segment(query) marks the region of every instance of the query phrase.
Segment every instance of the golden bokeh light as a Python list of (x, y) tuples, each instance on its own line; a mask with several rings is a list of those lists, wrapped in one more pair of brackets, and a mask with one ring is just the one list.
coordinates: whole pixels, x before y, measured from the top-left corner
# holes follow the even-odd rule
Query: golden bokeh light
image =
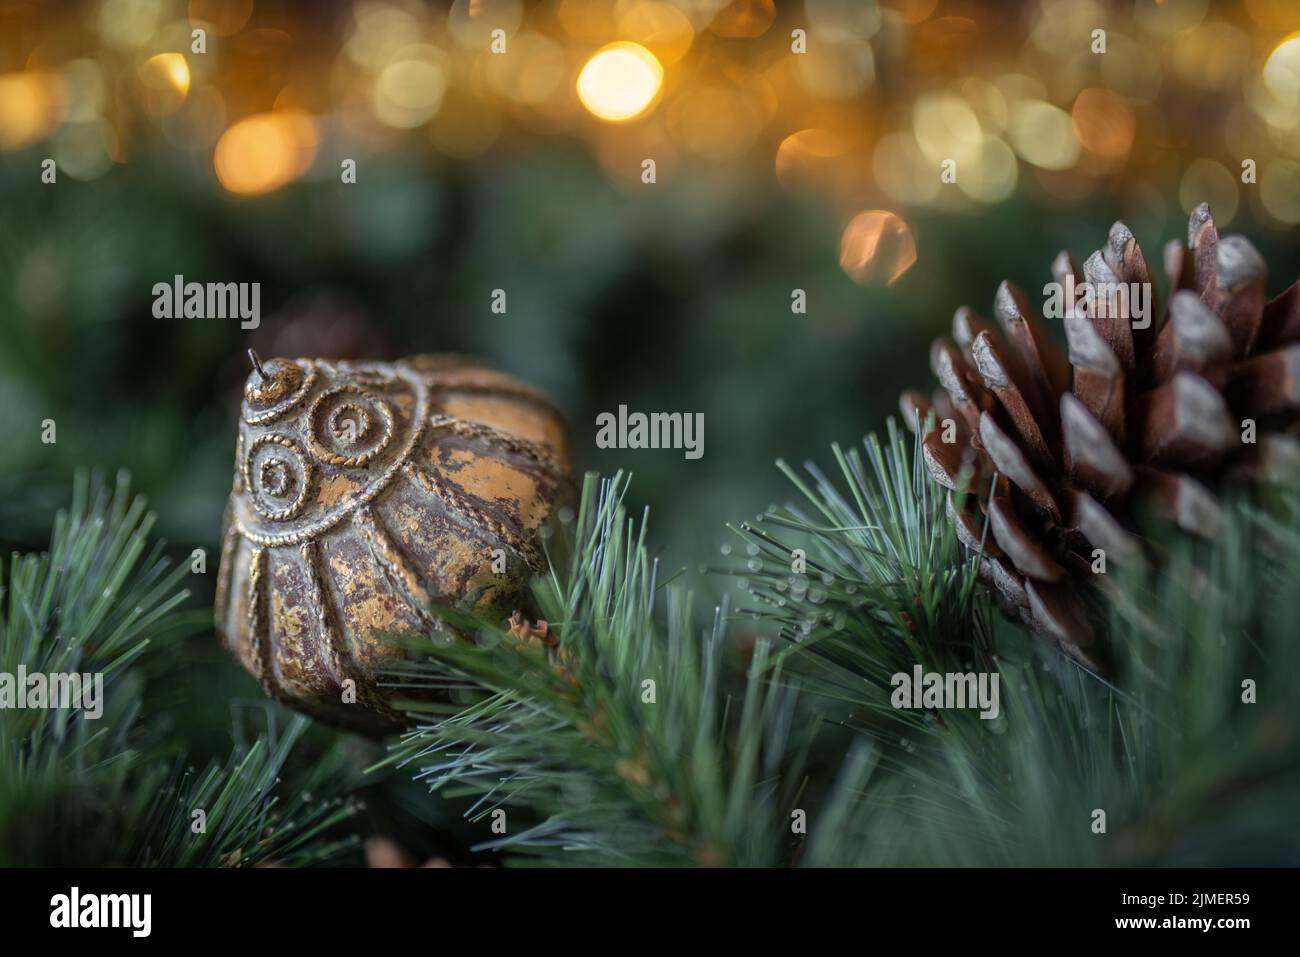
[(1015, 155), (1009, 146), (998, 137), (984, 137), (980, 142), (978, 150), (973, 157), (958, 167), (956, 182), (959, 189), (972, 200), (984, 203), (996, 203), (1008, 198), (1013, 192), (1018, 180), (1018, 166)]
[(1264, 83), (1270, 93), (1283, 105), (1293, 110), (1300, 110), (1300, 30), (1284, 38), (1272, 51), (1264, 64), (1262, 75)]
[(1281, 222), (1288, 224), (1300, 223), (1300, 163), (1285, 159), (1274, 159), (1267, 164), (1260, 179), (1260, 199), (1268, 213)]
[(300, 177), (310, 166), (314, 159), (318, 143), (318, 137), (312, 117), (300, 111), (285, 110), (277, 112), (258, 114), (244, 118), (228, 128), (218, 141), (214, 151), (214, 168), (220, 184), (230, 192), (243, 195), (256, 195), (274, 190)]
[(189, 91), (191, 83), (191, 73), (186, 59), (181, 53), (165, 52), (150, 57), (139, 67), (138, 76), (148, 95), (148, 105), (150, 112), (159, 115), (172, 112), (179, 108)]
[(785, 138), (778, 147), (775, 160), (775, 173), (779, 183), (786, 189), (792, 189), (802, 184), (821, 182), (828, 178), (829, 168), (835, 160), (845, 155), (848, 147), (841, 136), (829, 130), (814, 128), (799, 131)]
[(916, 142), (930, 163), (936, 166), (949, 159), (957, 160), (959, 164), (975, 155), (980, 146), (983, 135), (979, 121), (971, 107), (959, 97), (947, 94), (929, 94), (919, 97), (912, 111), (912, 126)]
[(57, 124), (60, 119), (62, 98), (60, 85), (53, 76), (34, 72), (0, 75), (0, 150), (11, 151), (21, 149), (44, 138)]
[(169, 11), (163, 0), (104, 0), (99, 6), (97, 24), (100, 35), (109, 46), (122, 50), (131, 50), (143, 46), (152, 38)]
[(430, 45), (418, 45), (402, 49), (392, 61), (381, 70), (374, 84), (372, 104), (376, 117), (388, 126), (405, 129), (421, 126), (435, 115), (446, 92), (449, 70), (445, 56), (439, 49)]
[(59, 170), (77, 180), (93, 180), (107, 172), (114, 164), (113, 154), (117, 151), (117, 138), (111, 127), (101, 121), (66, 124), (53, 139), (53, 153)]
[(1287, 105), (1271, 92), (1262, 79), (1258, 82), (1251, 82), (1246, 85), (1245, 102), (1253, 112), (1269, 129), (1291, 129), (1300, 125), (1300, 110)]
[(577, 79), (577, 93), (584, 107), (596, 117), (609, 122), (624, 122), (640, 116), (654, 101), (663, 83), (663, 68), (653, 54), (642, 45), (629, 41), (616, 41), (598, 50), (584, 65)]
[(1189, 165), (1182, 178), (1179, 189), (1179, 200), (1185, 212), (1190, 213), (1200, 203), (1208, 202), (1213, 211), (1215, 222), (1221, 227), (1229, 223), (1235, 215), (1238, 207), (1238, 196), (1237, 181), (1233, 173), (1222, 165), (1212, 160), (1202, 158), (1196, 160)]
[(875, 209), (859, 213), (845, 227), (841, 240), (840, 266), (853, 281), (862, 285), (891, 285), (917, 261), (917, 250), (911, 230), (903, 219), (893, 212)]
[(975, 113), (984, 132), (1001, 133), (1005, 131), (1008, 121), (1009, 110), (1006, 97), (1000, 89), (992, 83), (978, 77), (971, 77), (962, 82), (960, 89), (961, 96)]
[(1126, 159), (1132, 146), (1136, 130), (1136, 121), (1133, 111), (1124, 98), (1110, 91), (1099, 88), (1089, 88), (1080, 92), (1073, 105), (1071, 119), (1076, 136), (1086, 151), (1106, 161), (1118, 163)]
[(1014, 104), (1011, 111), (1009, 129), (1012, 145), (1020, 156), (1030, 163), (1045, 170), (1064, 170), (1074, 165), (1079, 156), (1080, 146), (1069, 114), (1050, 103), (1040, 100), (1029, 100)]
[(168, 87), (183, 95), (188, 93), (191, 81), (189, 68), (185, 57), (179, 53), (170, 52), (158, 54), (148, 59), (141, 67), (139, 72), (142, 82), (152, 87)]
[(666, 2), (642, 2), (633, 6), (619, 19), (617, 31), (619, 38), (636, 42), (646, 48), (665, 66), (675, 63), (687, 53), (695, 39), (695, 32), (689, 19), (680, 9)]
[(400, 49), (410, 45), (421, 30), (421, 23), (412, 13), (400, 8), (383, 4), (360, 4), (354, 11), (354, 22), (343, 48), (345, 54), (353, 62), (372, 73), (377, 74), (394, 59)]

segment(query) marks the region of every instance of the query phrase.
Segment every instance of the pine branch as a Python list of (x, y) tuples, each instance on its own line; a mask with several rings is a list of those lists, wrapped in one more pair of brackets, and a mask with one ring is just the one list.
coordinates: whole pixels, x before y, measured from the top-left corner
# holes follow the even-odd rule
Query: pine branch
[(266, 863), (293, 867), (327, 861), (358, 844), (356, 837), (332, 838), (330, 834), (356, 812), (356, 803), (336, 797), (315, 799), (314, 794), (329, 792), (331, 779), (342, 770), (337, 749), (313, 765), (304, 785), (288, 792), (288, 803), (283, 805), (277, 793), (281, 773), (291, 752), (310, 723), (306, 718), (295, 715), (282, 735), (259, 736), (246, 751), (234, 750), (224, 766), (213, 763), (199, 774), (177, 762), (154, 804), (144, 816), (148, 824), (137, 839), (135, 859), (141, 866), (249, 866)]
[[(469, 817), (486, 823), (507, 809), (506, 830), (483, 843), (543, 864), (1051, 865), (1270, 862), (1300, 861), (1293, 815), (1300, 789), (1300, 741), (1283, 681), (1300, 663), (1292, 632), (1300, 586), (1300, 492), (1283, 489), (1265, 503), (1229, 505), (1222, 541), (1209, 545), (1162, 526), (1146, 532), (1164, 559), (1148, 576), (1113, 575), (1107, 583), (1119, 677), (1111, 684), (992, 612), (913, 443), (891, 426), (886, 444), (868, 438), (864, 453), (836, 451), (843, 486), (809, 466), (810, 483), (789, 473), (805, 500), (738, 528), (747, 552), (742, 576), (756, 605), (740, 616), (772, 626), (780, 642), (773, 651), (760, 641), (738, 670), (723, 646), (726, 609), (718, 609), (703, 641), (696, 637), (688, 593), (659, 584), (639, 527), (622, 512), (622, 479), (586, 486), (568, 563), (554, 566), (537, 595), (552, 628), (542, 639), (447, 614), (474, 641), (451, 643), (393, 677), (441, 688), (451, 700), (424, 708), (422, 722), (383, 763), (403, 767), (434, 788), (470, 799)], [(894, 708), (890, 677), (919, 665), (925, 672), (996, 672), (1001, 684), (1000, 716), (984, 721), (975, 710)], [(1243, 703), (1243, 679), (1259, 685), (1259, 704)], [(805, 843), (790, 826), (802, 814), (809, 824)], [(647, 677), (655, 680), (655, 703), (642, 698)]]
[[(724, 611), (719, 609), (702, 638), (694, 626), (690, 597), (678, 587), (661, 585), (644, 543), (645, 527), (627, 519), (622, 504), (625, 482), (618, 476), (602, 483), (590, 477), (584, 487), (569, 564), (541, 583), (536, 597), (550, 624), (550, 645), (466, 620), (455, 622), (477, 640), (437, 649), (426, 661), (400, 671), (402, 677), (447, 689), (457, 703), (432, 708), (386, 763), (408, 768), (432, 788), (474, 799), (467, 816), (490, 824), (508, 810), (504, 830), (480, 846), (507, 850), (538, 862), (605, 865), (694, 864), (773, 865), (789, 860), (794, 844), (790, 824), (802, 778), (801, 759), (816, 725), (793, 722), (796, 689), (764, 685), (769, 668), (767, 645), (755, 646), (748, 679), (734, 688), (724, 656)], [(655, 619), (659, 608), (666, 608), (663, 625)]]
[[(814, 602), (785, 570), (796, 545), (769, 532), (741, 529), (762, 551), (762, 566), (748, 580), (788, 643), (782, 659), (790, 672), (851, 708), (860, 743), (841, 775), (839, 790), (857, 790), (852, 811), (831, 830), (813, 830), (806, 863), (896, 865), (1294, 862), (1300, 858), (1293, 813), (1300, 790), (1300, 743), (1279, 676), (1296, 674), (1300, 659), (1292, 634), (1300, 583), (1300, 494), (1282, 489), (1263, 508), (1238, 501), (1227, 507), (1224, 538), (1210, 546), (1164, 526), (1147, 529), (1164, 561), (1146, 576), (1113, 576), (1108, 590), (1119, 678), (1111, 685), (1001, 619), (994, 627), (967, 586), (970, 566), (950, 553), (944, 516), (913, 448), (911, 473), (901, 467), (910, 453), (892, 427), (887, 449), (868, 441), (871, 478), (852, 457), (838, 456), (851, 488), (852, 504), (818, 475), (815, 488), (800, 487), (823, 520), (818, 525), (796, 510), (777, 511), (773, 523), (803, 534), (811, 567), (829, 572), (822, 601)], [(1001, 719), (983, 723), (971, 711), (897, 712), (896, 722), (879, 682), (892, 669), (908, 671), (915, 662), (929, 671), (995, 669), (1002, 679)], [(946, 608), (904, 620), (906, 596), (917, 588), (918, 608)], [(1243, 704), (1241, 682), (1251, 677), (1259, 684), (1260, 704)], [(1093, 832), (1098, 810), (1106, 812), (1106, 835)], [(1249, 840), (1248, 853), (1232, 845)]]
[(869, 435), (861, 451), (833, 448), (842, 484), (838, 485), (812, 463), (804, 465), (811, 484), (781, 461), (778, 465), (802, 495), (802, 503), (771, 508), (754, 522), (731, 527), (745, 544), (745, 567), (724, 569), (747, 589), (754, 606), (741, 613), (775, 626), (783, 644), (778, 660), (798, 659), (797, 673), (832, 721), (876, 737), (877, 760), (888, 765), (920, 744), (939, 719), (934, 713), (895, 709), (891, 703), (891, 676), (920, 665), (926, 671), (967, 671), (990, 666), (992, 632), (989, 605), (976, 590), (976, 565), (960, 555), (941, 491), (928, 476), (918, 451), (890, 420), (886, 445)]
[[(351, 807), (333, 803), (308, 807), (305, 798), (296, 798), (281, 812), (275, 794), (278, 776), (305, 723), (296, 719), (282, 737), (261, 740), (196, 778), (156, 756), (157, 724), (141, 716), (145, 655), (196, 629), (208, 616), (184, 610), (186, 566), (172, 568), (160, 543), (148, 543), (153, 520), (141, 498), (132, 498), (126, 476), (120, 474), (113, 494), (81, 473), (75, 480), (72, 508), (56, 515), (49, 551), (36, 555), (13, 555), (0, 597), (0, 678), (16, 696), (0, 709), (0, 865), (97, 866), (142, 863), (200, 865), (249, 863), (272, 859), (304, 863), (332, 856), (343, 845), (322, 837)], [(79, 707), (17, 707), (19, 676), (86, 675), (92, 695), (97, 675), (103, 683), (98, 704), (83, 697)], [(206, 833), (194, 834), (192, 810), (205, 808)]]

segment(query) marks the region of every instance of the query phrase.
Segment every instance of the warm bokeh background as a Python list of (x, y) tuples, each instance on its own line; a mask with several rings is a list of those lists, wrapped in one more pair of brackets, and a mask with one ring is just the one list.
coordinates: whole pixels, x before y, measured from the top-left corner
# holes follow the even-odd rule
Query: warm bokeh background
[[(130, 469), (178, 556), (202, 545), (213, 557), (232, 470), (235, 413), (250, 344), (265, 356), (391, 357), (429, 350), (470, 350), (546, 389), (570, 417), (580, 467), (635, 472), (634, 504), (652, 506), (652, 533), (670, 565), (698, 569), (729, 536), (723, 526), (786, 494), (772, 459), (827, 458), (827, 446), (881, 427), (903, 386), (929, 383), (927, 347), (962, 303), (987, 312), (997, 283), (1008, 277), (1038, 299), (1053, 255), (1064, 248), (1085, 259), (1117, 217), (1127, 220), (1155, 264), (1164, 240), (1185, 235), (1188, 209), (1208, 199), (1223, 230), (1248, 234), (1269, 261), (1275, 294), (1300, 272), (1300, 6), (1290, 0), (1026, 3), (712, 0), (458, 0), (454, 3), (120, 0), (61, 5), (0, 0), (0, 546), (39, 547), (79, 465)], [(697, 462), (670, 451), (598, 451), (594, 417), (623, 403), (638, 411), (703, 411), (707, 453)], [(234, 321), (153, 318), (151, 286), (180, 272), (188, 280), (261, 282), (263, 324), (247, 333)], [(196, 667), (175, 702), (257, 692), (206, 643), (194, 643)], [(807, 292), (807, 314), (791, 314), (792, 289)], [(45, 418), (57, 421), (57, 444), (40, 443)], [(496, 288), (508, 292), (507, 315), (489, 309)], [(41, 183), (43, 159), (56, 160), (57, 183)], [(941, 183), (943, 160), (956, 160), (957, 183)], [(356, 183), (340, 182), (345, 159), (357, 162)], [(656, 183), (641, 181), (645, 158), (656, 160)], [(1256, 182), (1242, 183), (1244, 159), (1255, 161)]]

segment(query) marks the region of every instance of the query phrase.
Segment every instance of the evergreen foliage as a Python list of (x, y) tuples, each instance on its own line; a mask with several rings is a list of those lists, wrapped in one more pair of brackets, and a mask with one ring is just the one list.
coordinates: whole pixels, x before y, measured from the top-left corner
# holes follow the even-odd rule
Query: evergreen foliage
[[(533, 586), (548, 632), (537, 637), (440, 609), (470, 641), (408, 640), (420, 652), (388, 680), (441, 689), (437, 701), (407, 701), (415, 724), (371, 770), (379, 782), (413, 778), (463, 810), (497, 860), (526, 865), (734, 866), (1295, 864), (1300, 861), (1300, 738), (1287, 683), (1300, 669), (1293, 629), (1300, 593), (1300, 490), (1223, 491), (1223, 536), (1207, 543), (1152, 521), (1143, 526), (1157, 559), (1144, 573), (1110, 573), (1102, 583), (1117, 670), (1104, 680), (997, 614), (955, 537), (913, 441), (890, 425), (884, 439), (833, 452), (839, 476), (781, 466), (800, 498), (734, 528), (736, 560), (720, 571), (746, 598), (700, 614), (689, 591), (649, 555), (646, 522), (627, 516), (628, 479), (588, 477), (577, 513), (549, 541), (550, 571)], [(148, 539), (151, 518), (122, 482), (112, 495), (79, 476), (71, 509), (58, 515), (48, 552), (10, 561), (0, 620), (0, 671), (104, 673), (104, 718), (54, 709), (0, 710), (0, 842), (5, 864), (288, 865), (347, 860), (357, 802), (332, 796), (346, 776), (342, 736), (281, 781), (308, 723), (297, 717), (279, 729), (271, 707), (265, 732), (198, 772), (169, 746), (164, 720), (141, 712), (148, 662), (206, 616), (184, 610), (183, 576)], [(895, 708), (894, 674), (994, 671), (1000, 679), (1000, 714), (987, 721), (974, 709)], [(205, 810), (202, 833), (194, 832), (194, 809)]]
[[(165, 653), (177, 638), (210, 617), (205, 612), (184, 611), (186, 565), (171, 567), (160, 542), (148, 543), (153, 517), (121, 475), (113, 492), (82, 474), (75, 480), (72, 507), (57, 514), (48, 552), (12, 556), (0, 600), (0, 671), (11, 676), (55, 673), (103, 676), (103, 714), (95, 719), (76, 709), (0, 708), (0, 866), (235, 865), (269, 859), (301, 864), (333, 857), (347, 839), (322, 839), (322, 833), (352, 811), (337, 800), (310, 804), (300, 793), (281, 808), (276, 779), (307, 721), (295, 718), (281, 735), (272, 731), (197, 775), (168, 747), (163, 722), (142, 713), (146, 657)], [(201, 833), (195, 833), (193, 811), (202, 809), (205, 819)]]
[[(538, 586), (538, 600), (560, 640), (551, 653), (484, 625), (476, 643), (442, 647), (414, 672), (453, 691), (454, 703), (426, 712), (389, 761), (446, 792), (472, 799), (470, 817), (487, 820), (496, 808), (529, 818), (483, 845), (558, 864), (1055, 865), (1297, 863), (1300, 748), (1285, 681), (1300, 670), (1291, 628), (1300, 594), (1300, 497), (1289, 487), (1253, 503), (1226, 489), (1223, 537), (1206, 543), (1152, 523), (1146, 530), (1160, 559), (1144, 575), (1113, 575), (1104, 585), (1118, 670), (1105, 680), (997, 615), (956, 543), (939, 494), (911, 441), (890, 424), (885, 443), (871, 436), (860, 450), (833, 450), (841, 475), (838, 484), (810, 464), (806, 479), (782, 464), (803, 499), (736, 528), (746, 555), (732, 572), (753, 606), (702, 624), (692, 619), (689, 596), (658, 579), (640, 527), (623, 514), (623, 479), (587, 483), (568, 562)], [(985, 721), (976, 710), (899, 709), (891, 701), (891, 675), (995, 670), (1001, 681), (1000, 715)], [(776, 644), (727, 655), (723, 632), (750, 629), (756, 622), (775, 633)], [(658, 683), (655, 704), (640, 697), (647, 677)], [(1258, 703), (1247, 703), (1246, 681), (1254, 682)]]

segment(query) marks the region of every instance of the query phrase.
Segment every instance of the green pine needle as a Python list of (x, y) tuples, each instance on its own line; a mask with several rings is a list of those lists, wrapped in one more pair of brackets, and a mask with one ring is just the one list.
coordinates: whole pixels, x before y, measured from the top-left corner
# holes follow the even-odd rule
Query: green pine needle
[[(197, 776), (159, 756), (157, 724), (141, 713), (145, 656), (166, 648), (210, 619), (208, 614), (184, 611), (186, 566), (171, 567), (160, 544), (148, 542), (153, 519), (122, 473), (112, 493), (98, 481), (78, 474), (71, 508), (56, 515), (49, 549), (44, 553), (12, 556), (0, 595), (0, 671), (16, 680), (19, 673), (102, 675), (103, 716), (90, 718), (84, 708), (0, 707), (0, 866), (110, 866), (114, 865), (227, 866), (264, 862), (307, 863), (331, 859), (351, 843), (333, 832), (353, 808), (336, 800), (310, 802), (301, 794), (282, 807), (277, 796), (279, 774), (307, 722), (296, 718), (283, 735), (265, 737)], [(313, 771), (323, 785), (332, 766), (327, 755)], [(204, 811), (204, 827), (198, 828), (193, 811)]]

